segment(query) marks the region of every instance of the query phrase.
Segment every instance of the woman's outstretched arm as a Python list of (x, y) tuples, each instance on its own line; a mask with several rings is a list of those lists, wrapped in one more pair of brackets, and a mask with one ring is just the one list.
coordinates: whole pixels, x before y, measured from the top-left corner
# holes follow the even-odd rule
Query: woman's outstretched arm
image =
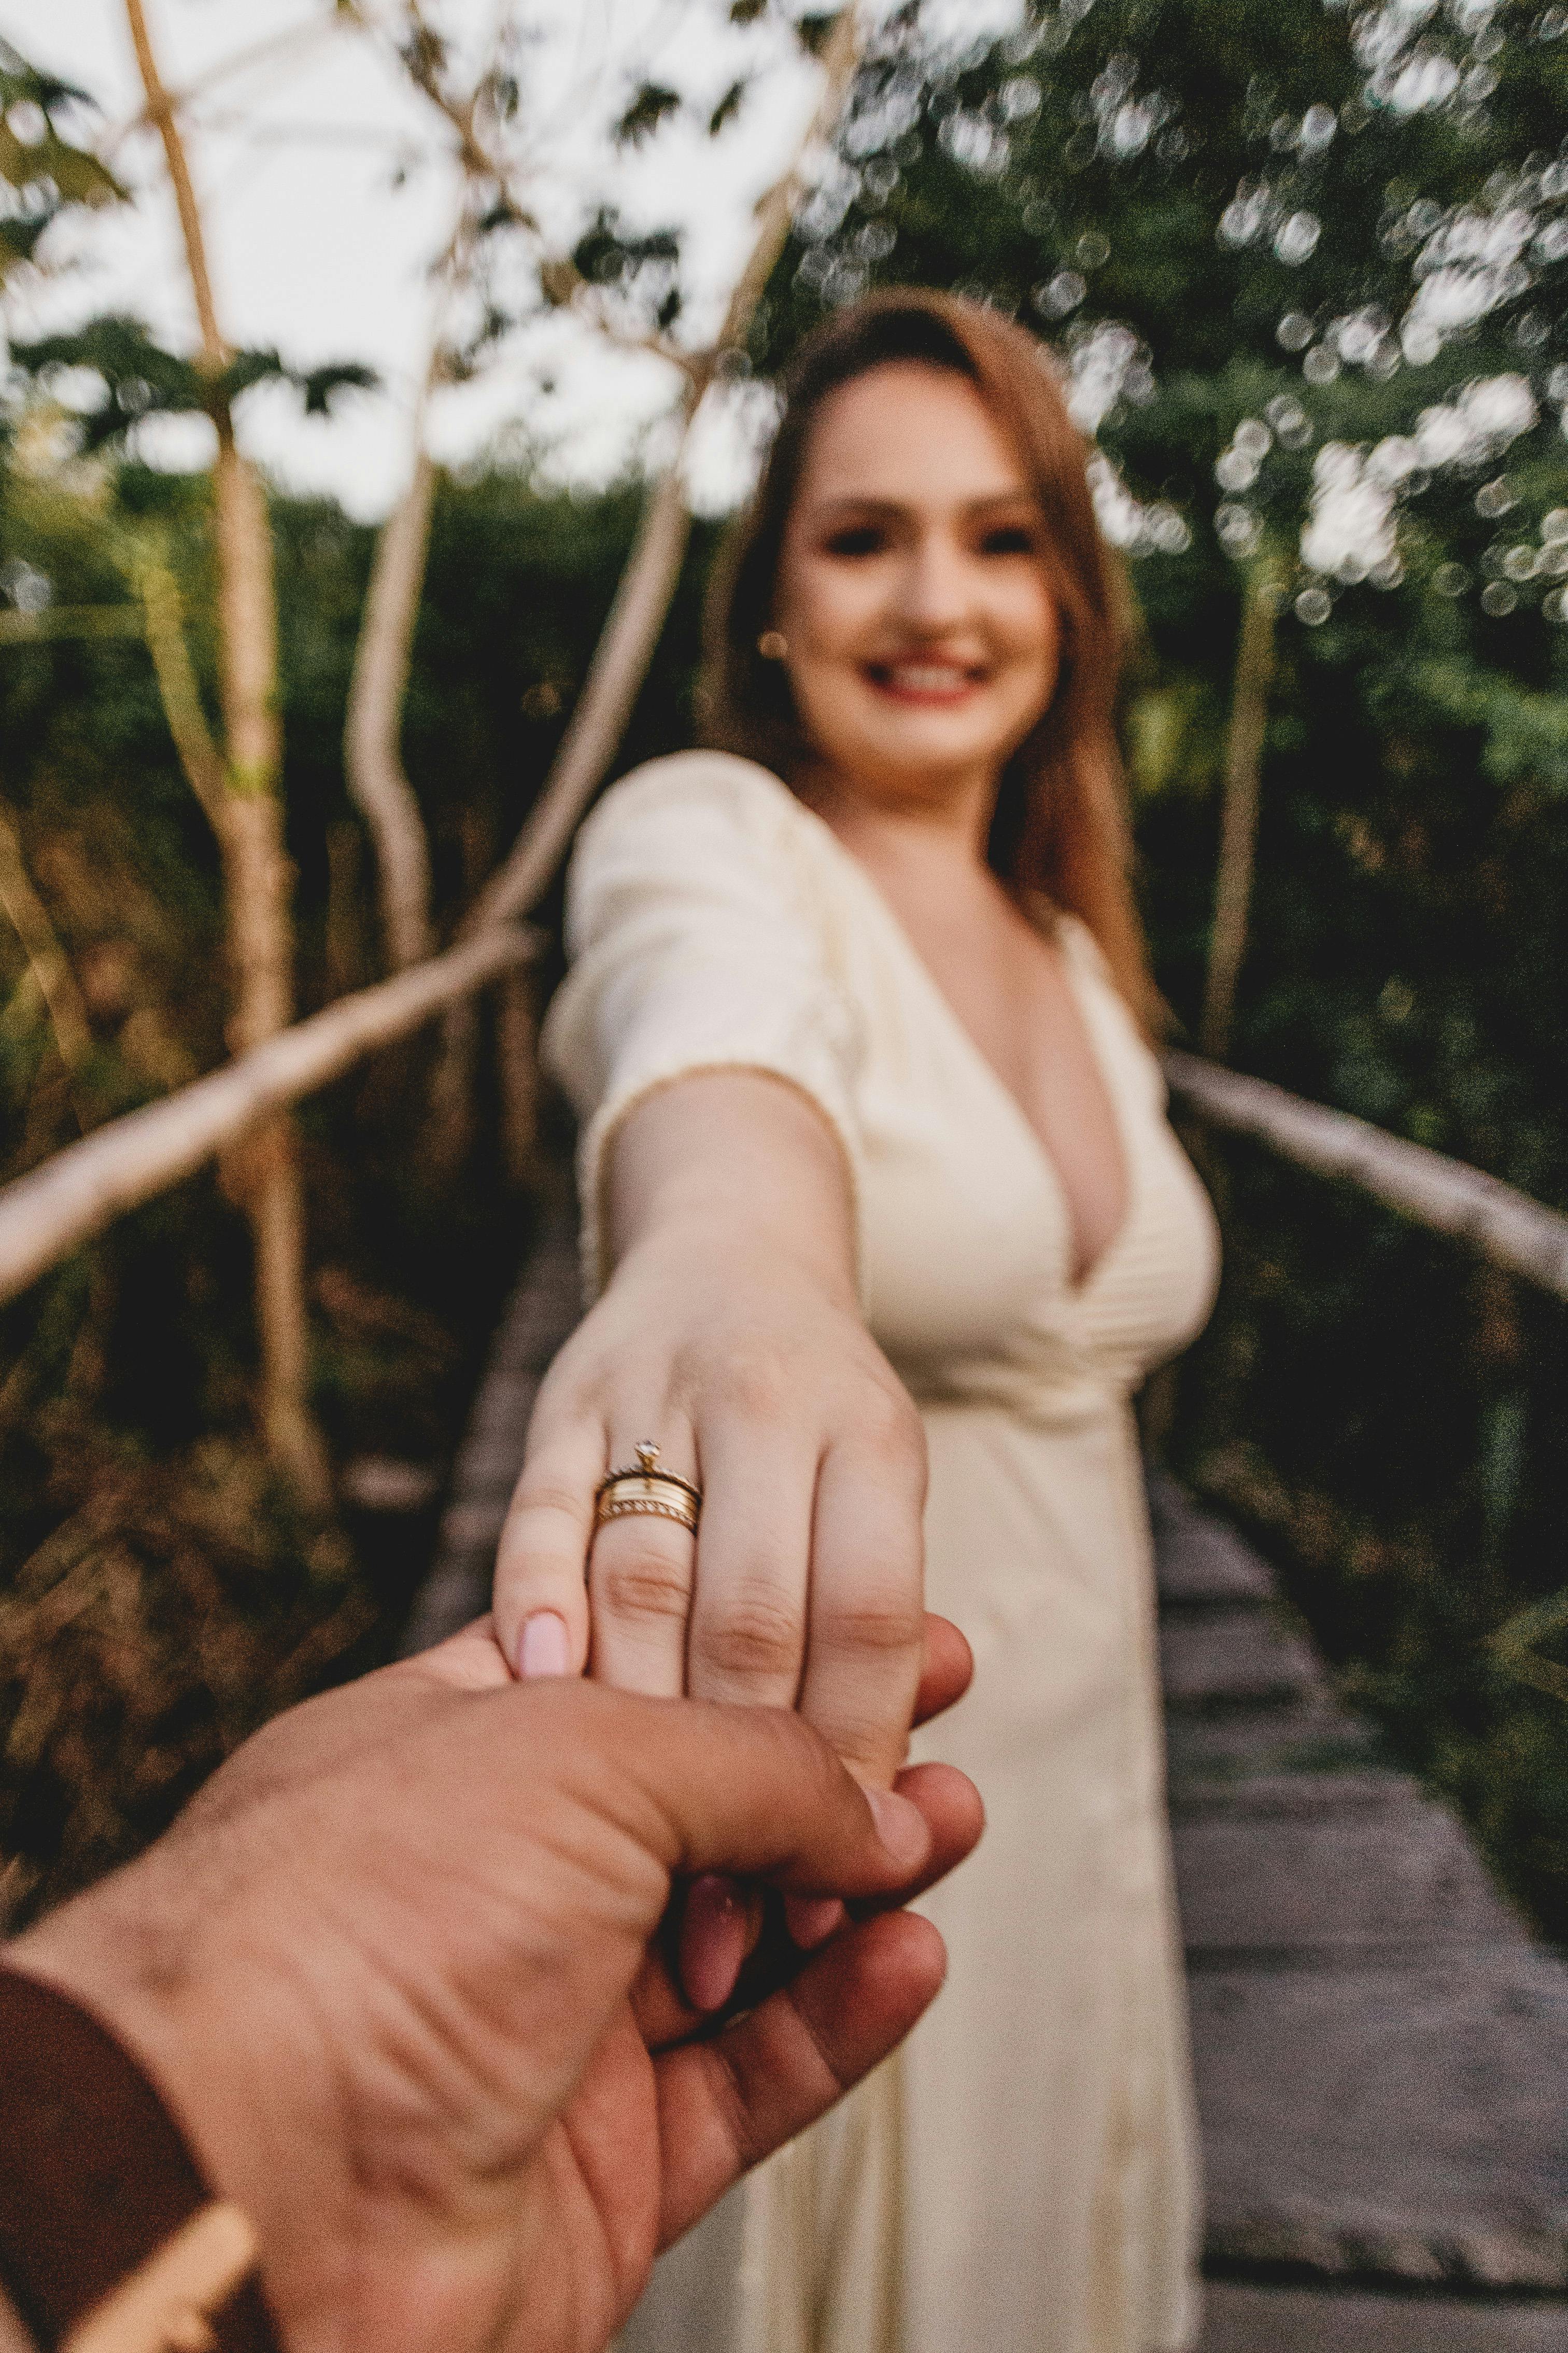
[[(912, 1403), (869, 1335), (857, 1301), (851, 1187), (842, 1149), (827, 1120), (797, 1087), (757, 1070), (691, 1072), (642, 1097), (622, 1119), (607, 1146), (604, 1227), (613, 1271), (604, 1293), (552, 1366), (533, 1413), (524, 1469), (500, 1542), (494, 1604), (507, 1657), (547, 1665), (563, 1626), (566, 1662), (623, 1689), (798, 1707), (858, 1774), (886, 1785), (902, 1761), (921, 1661), (923, 1437)], [(705, 1496), (698, 1539), (672, 1522), (637, 1515), (593, 1530), (595, 1489), (608, 1469), (630, 1463), (641, 1440), (657, 1442), (665, 1466), (701, 1483)]]

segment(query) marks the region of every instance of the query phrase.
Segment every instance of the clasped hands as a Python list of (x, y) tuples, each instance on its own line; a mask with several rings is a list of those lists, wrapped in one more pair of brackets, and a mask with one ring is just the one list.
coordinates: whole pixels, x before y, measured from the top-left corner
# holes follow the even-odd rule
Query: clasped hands
[[(637, 2297), (655, 2253), (695, 2221), (741, 2173), (809, 2123), (893, 2047), (936, 1992), (945, 1961), (935, 1928), (897, 1907), (957, 1862), (979, 1835), (979, 1799), (961, 1774), (928, 1764), (868, 1797), (811, 1728), (787, 1712), (649, 1699), (570, 1678), (519, 1684), (484, 1621), (436, 1650), (289, 1711), (239, 1749), (150, 1852), (7, 1947), (7, 1961), (53, 1982), (100, 2017), (143, 2063), (183, 2123), (214, 2189), (249, 2214), (260, 2240), (265, 2289), (289, 2353), (598, 2353)], [(783, 1941), (741, 2015), (716, 2030), (688, 2006), (661, 1956), (658, 1934), (675, 1876), (718, 1872), (850, 1906), (851, 1924), (806, 1959)], [(963, 1638), (934, 1620), (920, 1703), (928, 1712), (952, 1701), (969, 1677)]]

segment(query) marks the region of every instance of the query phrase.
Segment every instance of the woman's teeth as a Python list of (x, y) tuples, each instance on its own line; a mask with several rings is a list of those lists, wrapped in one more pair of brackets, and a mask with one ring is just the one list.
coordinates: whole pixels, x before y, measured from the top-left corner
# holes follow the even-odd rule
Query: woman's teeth
[(926, 663), (904, 663), (879, 666), (879, 673), (894, 689), (921, 693), (953, 692), (972, 683), (974, 674), (968, 667), (948, 664)]

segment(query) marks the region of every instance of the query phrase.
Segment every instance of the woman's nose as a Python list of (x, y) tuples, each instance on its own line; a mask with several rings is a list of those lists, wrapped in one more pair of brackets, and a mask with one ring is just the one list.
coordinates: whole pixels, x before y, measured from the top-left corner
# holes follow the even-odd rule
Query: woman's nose
[(910, 547), (906, 563), (900, 567), (898, 601), (900, 619), (928, 635), (961, 624), (971, 616), (973, 582), (963, 551), (935, 533), (923, 535)]

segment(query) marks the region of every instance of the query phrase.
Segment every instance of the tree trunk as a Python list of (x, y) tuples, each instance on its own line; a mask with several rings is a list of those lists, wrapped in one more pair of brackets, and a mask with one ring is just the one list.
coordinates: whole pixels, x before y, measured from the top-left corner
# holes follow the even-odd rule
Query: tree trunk
[(378, 536), (349, 695), (344, 738), (345, 770), (350, 792), (363, 818), (374, 845), (385, 963), (395, 972), (424, 959), (432, 950), (429, 856), (422, 812), (400, 759), (399, 736), (411, 649), (425, 571), (437, 469), (423, 447), (417, 451), (412, 481)]
[(1265, 554), (1255, 562), (1246, 576), (1226, 755), (1220, 847), (1214, 920), (1200, 1037), (1205, 1055), (1223, 1061), (1228, 1050), (1237, 987), (1245, 954), (1255, 867), (1262, 760), (1268, 701), (1275, 669), (1276, 627), (1280, 588), (1276, 563)]
[(16, 934), (26, 960), (28, 974), (49, 1022), (58, 1055), (69, 1081), (80, 1078), (92, 1051), (92, 1039), (86, 1009), (73, 973), (47, 913), (27, 873), (19, 838), (7, 813), (0, 808), (0, 908)]
[[(668, 470), (649, 487), (634, 544), (573, 716), (535, 803), (510, 852), (476, 900), (459, 929), (459, 938), (473, 937), (538, 902), (618, 745), (652, 656), (679, 575), (689, 531), (678, 452)], [(450, 1182), (472, 1148), (474, 1079), (479, 1033), (472, 1006), (455, 1007), (444, 1024), (431, 1082), (424, 1154), (426, 1164), (444, 1181)], [(500, 1080), (503, 1105), (512, 1078), (503, 1070)]]
[[(227, 1034), (231, 1050), (241, 1052), (286, 1029), (293, 1016), (291, 875), (284, 846), (280, 781), (277, 624), (271, 533), (262, 485), (237, 448), (224, 375), (232, 354), (218, 324), (201, 216), (172, 99), (162, 79), (141, 0), (126, 0), (127, 16), (150, 118), (159, 132), (173, 187), (201, 338), (199, 364), (212, 385), (211, 412), (219, 444), (212, 478), (223, 743), (223, 795), (215, 815), (223, 866), (232, 1001)], [(304, 1209), (291, 1123), (282, 1119), (250, 1140), (238, 1168), (254, 1251), (254, 1292), (261, 1364), (260, 1421), (273, 1460), (306, 1509), (323, 1513), (331, 1504), (327, 1457), (309, 1409), (309, 1339), (304, 1282)]]

